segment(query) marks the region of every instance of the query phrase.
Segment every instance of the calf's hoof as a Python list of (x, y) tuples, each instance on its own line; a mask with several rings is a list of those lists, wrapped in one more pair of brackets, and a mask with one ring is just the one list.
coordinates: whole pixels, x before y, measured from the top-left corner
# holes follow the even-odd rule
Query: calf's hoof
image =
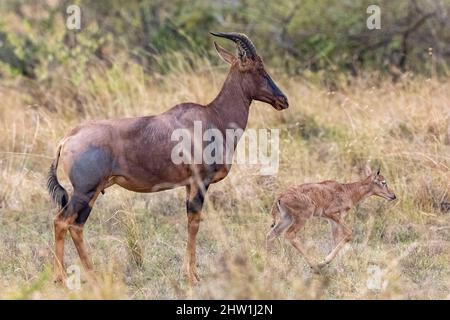
[(321, 270), (321, 268), (317, 265), (310, 265), (311, 270), (313, 274), (320, 274)]
[(314, 266), (312, 266), (312, 268), (314, 272), (314, 273), (318, 274), (322, 272), (324, 268), (328, 266), (329, 264), (329, 262), (326, 262), (324, 261), (319, 263)]

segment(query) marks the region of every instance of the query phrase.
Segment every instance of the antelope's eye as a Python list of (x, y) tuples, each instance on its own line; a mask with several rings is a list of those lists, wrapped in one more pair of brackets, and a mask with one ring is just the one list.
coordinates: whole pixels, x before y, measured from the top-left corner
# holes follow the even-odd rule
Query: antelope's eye
[(387, 185), (386, 181), (382, 181), (381, 183), (384, 187), (385, 186)]

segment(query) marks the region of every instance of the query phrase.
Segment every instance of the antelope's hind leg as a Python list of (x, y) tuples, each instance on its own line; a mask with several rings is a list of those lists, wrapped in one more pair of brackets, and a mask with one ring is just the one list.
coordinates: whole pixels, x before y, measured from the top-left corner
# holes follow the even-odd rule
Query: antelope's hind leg
[(96, 199), (105, 186), (108, 177), (111, 170), (112, 158), (107, 152), (99, 148), (92, 147), (79, 155), (73, 163), (73, 165), (70, 169), (69, 175), (74, 191), (67, 205), (59, 212), (54, 221), (55, 233), (55, 281), (60, 282), (65, 278), (64, 266), (64, 239), (68, 229), (69, 231), (81, 260), (83, 267), (89, 272), (92, 268), (92, 264), (89, 259), (83, 236), (83, 227), (90, 214), (93, 205)]
[(55, 272), (54, 282), (61, 282), (65, 279), (64, 258), (64, 242), (67, 231), (69, 231), (81, 260), (83, 267), (87, 270), (92, 270), (92, 265), (88, 258), (88, 256), (83, 239), (83, 226), (91, 211), (93, 202), (98, 195), (99, 192), (82, 193), (75, 191), (69, 201), (65, 208), (62, 209), (54, 219), (55, 241), (55, 260), (54, 264)]
[(93, 268), (91, 260), (89, 258), (88, 252), (85, 244), (84, 239), (83, 233), (84, 225), (91, 211), (95, 201), (100, 193), (103, 189), (103, 186), (99, 186), (92, 196), (90, 192), (83, 203), (83, 208), (79, 212), (74, 222), (69, 227), (69, 231), (79, 256), (84, 269), (88, 272), (92, 271)]
[(62, 208), (54, 219), (54, 231), (55, 241), (54, 264), (54, 283), (62, 283), (65, 277), (64, 258), (64, 241), (70, 222), (67, 218), (65, 213), (67, 208)]

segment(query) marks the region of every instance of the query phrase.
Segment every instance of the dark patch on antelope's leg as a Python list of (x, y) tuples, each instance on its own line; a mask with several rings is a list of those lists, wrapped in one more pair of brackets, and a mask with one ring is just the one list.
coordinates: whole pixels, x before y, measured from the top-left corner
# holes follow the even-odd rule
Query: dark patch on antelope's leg
[(75, 190), (68, 204), (64, 213), (64, 218), (71, 218), (75, 223), (80, 224), (84, 223), (89, 215), (91, 208), (89, 207), (89, 203), (93, 197), (96, 192), (92, 191), (85, 193), (80, 192), (77, 190)]
[(83, 266), (87, 271), (92, 271), (92, 263), (89, 258), (87, 249), (85, 245), (84, 240), (83, 233), (84, 225), (92, 209), (94, 203), (103, 188), (100, 185), (95, 192), (90, 192), (82, 198), (77, 194), (78, 199), (80, 199), (81, 208), (78, 212), (77, 216), (73, 224), (70, 225), (69, 230), (73, 241), (78, 253)]
[(197, 190), (197, 191), (193, 197), (193, 198), (188, 197), (186, 201), (187, 211), (188, 214), (193, 214), (200, 213), (202, 209), (204, 201), (204, 194), (201, 190)]

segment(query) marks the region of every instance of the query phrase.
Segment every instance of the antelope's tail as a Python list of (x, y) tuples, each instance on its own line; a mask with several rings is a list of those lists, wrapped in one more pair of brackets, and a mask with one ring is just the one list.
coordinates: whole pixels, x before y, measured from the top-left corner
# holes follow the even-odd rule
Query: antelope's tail
[(49, 169), (47, 180), (47, 188), (50, 195), (53, 201), (61, 208), (65, 207), (68, 201), (68, 193), (59, 182), (57, 178), (57, 171), (58, 163), (62, 146), (60, 143), (57, 150), (56, 157), (53, 161)]

